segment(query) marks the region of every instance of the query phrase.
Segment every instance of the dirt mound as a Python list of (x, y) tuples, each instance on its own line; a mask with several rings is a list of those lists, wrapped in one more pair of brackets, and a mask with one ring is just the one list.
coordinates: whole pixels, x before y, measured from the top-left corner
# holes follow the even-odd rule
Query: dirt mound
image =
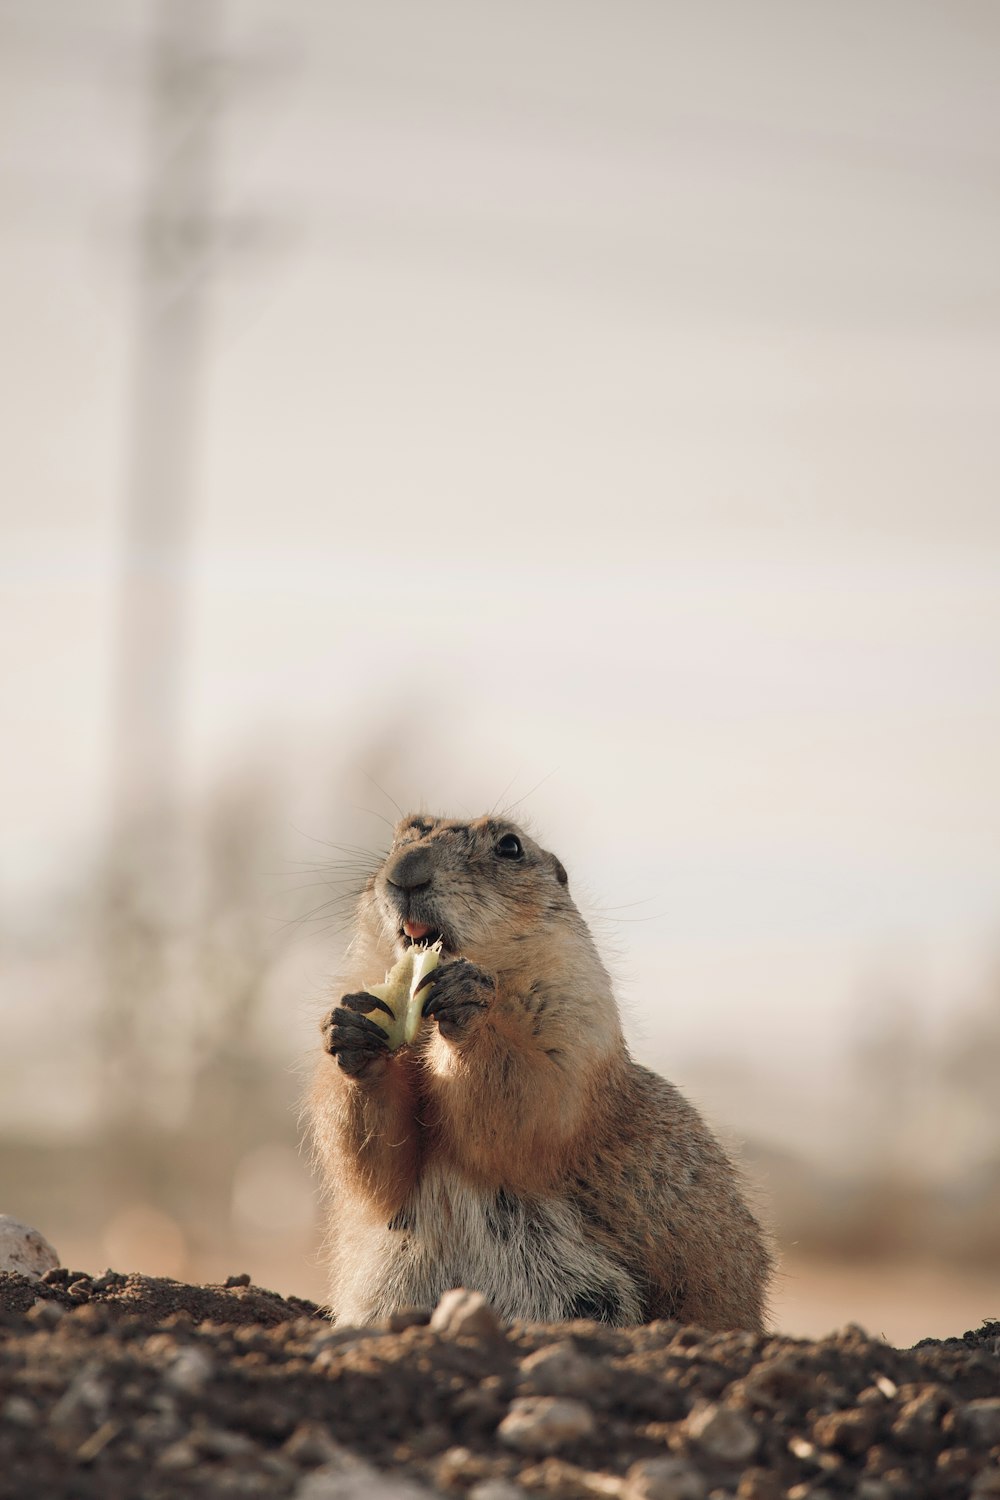
[(279, 1297), (236, 1277), (223, 1287), (198, 1287), (138, 1276), (89, 1277), (57, 1270), (40, 1283), (0, 1273), (0, 1496), (114, 1500), (214, 1496), (294, 1496), (296, 1500), (471, 1493), (475, 1500), (512, 1500), (526, 1494), (635, 1500), (805, 1500), (850, 1495), (866, 1500), (928, 1500), (1000, 1495), (1000, 1323), (957, 1338), (898, 1351), (853, 1328), (816, 1343), (741, 1333), (713, 1334), (665, 1322), (623, 1331), (588, 1323), (492, 1327), (489, 1317), (469, 1318), (463, 1331), (429, 1327), (429, 1314), (406, 1314), (370, 1330), (331, 1328), (314, 1304)]

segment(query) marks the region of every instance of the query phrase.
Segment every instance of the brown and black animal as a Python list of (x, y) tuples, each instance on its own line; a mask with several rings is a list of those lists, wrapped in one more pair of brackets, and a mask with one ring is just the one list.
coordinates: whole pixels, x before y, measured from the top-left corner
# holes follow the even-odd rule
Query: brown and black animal
[[(557, 1320), (584, 1317), (625, 1325), (667, 1316), (711, 1328), (762, 1328), (771, 1263), (765, 1237), (745, 1202), (735, 1169), (694, 1108), (666, 1081), (630, 1059), (608, 973), (569, 892), (564, 866), (511, 821), (488, 816), (469, 822), (417, 815), (401, 820), (386, 859), (368, 881), (358, 907), (348, 991), (323, 1024), (324, 1049), (311, 1096), (313, 1134), (330, 1201), (331, 1305), (336, 1319), (357, 1324), (384, 1317), (403, 1306), (430, 1306), (453, 1285), (477, 1289), (508, 1319)], [(414, 1044), (390, 1054), (365, 989), (413, 943), (439, 940), (445, 961), (425, 981), (424, 1021)]]

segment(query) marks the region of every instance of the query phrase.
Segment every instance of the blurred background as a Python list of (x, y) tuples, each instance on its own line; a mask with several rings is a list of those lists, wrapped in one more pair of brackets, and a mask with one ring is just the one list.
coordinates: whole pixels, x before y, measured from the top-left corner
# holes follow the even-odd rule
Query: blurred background
[(0, 359), (2, 540), (0, 1209), (39, 1225), (70, 1264), (208, 1279), (243, 1270), (284, 1292), (323, 1297), (320, 1220), (296, 1119), (365, 852), (383, 848), (398, 805), (464, 816), (505, 804), (559, 854), (617, 978), (633, 1053), (683, 1086), (741, 1155), (782, 1250), (774, 1320), (790, 1333), (820, 1333), (853, 1319), (897, 1342), (959, 1332), (1000, 1309), (1000, 99), (995, 83), (1000, 11), (988, 3), (616, 0), (318, 2), (314, 0), (0, 0)]

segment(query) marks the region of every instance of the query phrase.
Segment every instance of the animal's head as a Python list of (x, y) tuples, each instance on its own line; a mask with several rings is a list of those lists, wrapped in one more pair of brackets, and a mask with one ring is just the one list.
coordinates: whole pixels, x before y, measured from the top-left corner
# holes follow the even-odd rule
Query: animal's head
[(399, 956), (409, 944), (441, 941), (446, 956), (462, 955), (493, 971), (520, 966), (525, 947), (562, 925), (581, 923), (568, 889), (567, 873), (559, 860), (508, 819), (485, 816), (470, 822), (416, 814), (401, 819), (384, 862), (369, 880), (362, 904), (363, 915), (378, 927), (380, 939)]

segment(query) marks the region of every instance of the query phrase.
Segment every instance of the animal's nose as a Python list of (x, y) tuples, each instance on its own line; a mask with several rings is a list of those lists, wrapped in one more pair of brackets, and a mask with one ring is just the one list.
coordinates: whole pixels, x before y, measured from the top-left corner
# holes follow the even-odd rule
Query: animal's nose
[(433, 873), (433, 864), (429, 849), (417, 847), (404, 850), (392, 857), (386, 867), (385, 876), (388, 883), (405, 890), (412, 890), (430, 885)]

